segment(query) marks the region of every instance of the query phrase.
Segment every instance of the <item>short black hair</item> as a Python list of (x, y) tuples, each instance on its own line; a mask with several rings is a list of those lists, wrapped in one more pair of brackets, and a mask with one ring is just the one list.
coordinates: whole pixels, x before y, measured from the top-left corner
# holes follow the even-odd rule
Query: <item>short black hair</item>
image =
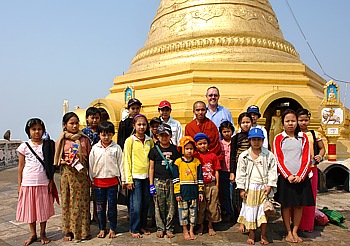
[(233, 125), (230, 121), (225, 121), (221, 123), (219, 127), (219, 131), (222, 137), (222, 132), (224, 128), (228, 128), (231, 129), (232, 133), (234, 133), (235, 129)]
[(113, 123), (108, 121), (103, 121), (105, 122), (102, 122), (98, 125), (97, 130), (98, 134), (105, 132), (106, 133), (111, 133), (115, 134), (115, 127)]
[(30, 133), (30, 128), (35, 125), (38, 124), (42, 126), (43, 132), (43, 134), (46, 130), (44, 122), (41, 119), (37, 118), (32, 118), (28, 120), (25, 126), (25, 131), (28, 136), (29, 140), (31, 138)]
[(101, 116), (101, 112), (98, 108), (94, 107), (89, 107), (86, 111), (86, 118), (88, 118), (88, 116), (93, 115), (99, 114), (100, 118)]

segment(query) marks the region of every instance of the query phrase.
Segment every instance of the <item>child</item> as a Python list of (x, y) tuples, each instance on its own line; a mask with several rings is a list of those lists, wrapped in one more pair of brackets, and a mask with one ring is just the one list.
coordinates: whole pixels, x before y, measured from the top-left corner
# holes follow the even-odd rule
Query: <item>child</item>
[[(310, 122), (311, 113), (306, 109), (300, 109), (295, 113), (297, 114), (298, 122), (301, 131), (305, 133), (308, 137), (311, 157), (310, 167), (313, 174), (311, 181), (312, 189), (315, 202), (316, 200), (317, 189), (318, 183), (318, 171), (317, 167), (318, 163), (322, 161), (325, 153), (325, 147), (321, 138), (321, 134), (312, 130), (308, 130), (308, 126)], [(314, 231), (315, 211), (315, 206), (304, 206), (303, 211), (302, 218), (298, 229), (306, 231)]]
[(160, 141), (151, 150), (149, 154), (150, 164), (149, 174), (150, 186), (150, 192), (153, 197), (155, 208), (155, 214), (157, 230), (156, 236), (160, 238), (164, 237), (165, 232), (167, 238), (174, 238), (174, 228), (175, 206), (174, 189), (172, 179), (173, 162), (182, 156), (180, 154), (177, 150), (176, 146), (170, 143), (170, 141), (172, 134), (171, 127), (164, 123), (158, 127), (157, 134)]
[[(51, 140), (42, 141), (42, 136), (45, 131), (45, 125), (39, 118), (31, 118), (26, 124), (25, 131), (29, 138), (29, 141), (21, 144), (16, 150), (19, 154), (18, 171), (18, 194), (19, 196), (16, 217), (17, 221), (29, 223), (30, 232), (31, 234), (29, 238), (24, 241), (23, 245), (29, 245), (37, 240), (36, 225), (37, 220), (40, 224), (40, 238), (41, 244), (47, 244), (51, 241), (46, 236), (46, 222), (50, 217), (54, 215), (53, 194), (53, 189), (54, 185), (53, 181), (54, 169), (53, 163), (54, 149), (54, 142)], [(50, 146), (52, 151), (43, 151), (46, 150), (50, 150)]]
[(87, 126), (83, 129), (82, 130), (83, 133), (89, 137), (92, 146), (97, 143), (100, 139), (99, 135), (97, 132), (97, 128), (101, 121), (101, 113), (99, 109), (95, 107), (89, 107), (86, 111), (86, 120)]
[[(242, 201), (239, 190), (236, 189), (235, 178), (238, 158), (241, 153), (246, 150), (250, 147), (250, 143), (248, 137), (248, 133), (252, 125), (252, 119), (250, 115), (246, 112), (239, 114), (238, 123), (240, 128), (240, 132), (233, 136), (231, 142), (230, 166), (230, 179), (233, 184), (233, 192), (232, 196), (233, 202), (232, 202), (236, 212), (240, 212)], [(244, 227), (242, 223), (238, 231), (244, 232)]]
[(157, 143), (158, 142), (157, 131), (158, 128), (161, 123), (161, 120), (157, 117), (155, 117), (150, 120), (150, 124), (151, 136), (154, 143)]
[(261, 226), (261, 237), (260, 244), (270, 244), (266, 237), (267, 219), (264, 213), (264, 202), (270, 194), (273, 196), (273, 191), (271, 194), (271, 188), (276, 187), (277, 181), (277, 169), (275, 157), (272, 152), (262, 146), (265, 137), (262, 130), (257, 128), (253, 128), (248, 132), (248, 137), (251, 147), (239, 155), (236, 180), (237, 187), (240, 191), (240, 195), (243, 200), (242, 207), (238, 220), (239, 223), (244, 224), (245, 228), (249, 231), (249, 236), (246, 243), (253, 245), (255, 236), (255, 230)]
[(139, 114), (133, 118), (133, 126), (135, 130), (135, 134), (129, 137), (125, 142), (124, 153), (124, 166), (127, 189), (130, 191), (130, 232), (133, 238), (142, 238), (141, 232), (149, 236), (150, 232), (146, 229), (147, 225), (147, 213), (150, 199), (148, 174), (149, 168), (149, 160), (148, 156), (150, 149), (154, 147), (154, 144), (151, 138), (145, 134), (148, 124), (147, 118), (143, 115)]
[[(195, 147), (195, 143), (192, 137), (188, 136), (184, 136), (180, 141), (179, 147), (183, 156), (176, 160), (174, 164), (173, 172), (174, 194), (178, 203), (179, 221), (183, 229), (183, 236), (185, 240), (195, 240), (194, 227), (196, 225), (197, 213), (197, 197), (201, 202), (203, 199), (203, 186), (202, 169), (200, 161), (196, 158), (193, 157)], [(188, 230), (188, 225), (190, 222), (190, 230)]]
[(263, 146), (263, 147), (268, 148), (268, 143), (267, 132), (265, 128), (266, 127), (260, 126), (262, 125), (257, 124), (257, 120), (261, 117), (261, 115), (259, 111), (259, 107), (255, 105), (252, 105), (247, 108), (247, 113), (249, 113), (251, 115), (252, 119), (252, 128), (258, 128), (262, 130), (264, 135)]
[[(92, 146), (96, 144), (100, 139), (99, 135), (97, 131), (97, 128), (101, 121), (101, 112), (98, 108), (94, 107), (89, 107), (86, 111), (86, 121), (87, 125), (86, 127), (82, 129), (82, 132), (89, 137)], [(93, 219), (92, 221), (98, 222), (96, 207), (94, 196), (94, 191), (92, 187), (91, 192), (91, 198), (93, 202)]]
[[(314, 206), (315, 202), (312, 194), (312, 190), (310, 180), (308, 176), (310, 169), (310, 159), (309, 142), (305, 133), (299, 131), (296, 114), (293, 110), (287, 109), (282, 115), (282, 121), (285, 131), (277, 135), (274, 140), (273, 149), (277, 159), (277, 165), (279, 174), (278, 181), (276, 199), (281, 205), (282, 215), (283, 220), (287, 234), (285, 240), (293, 243), (304, 241), (298, 236), (297, 232), (300, 222), (302, 216), (303, 206)], [(291, 231), (291, 214), (292, 213), (293, 228)]]
[(118, 138), (117, 143), (122, 149), (123, 151), (124, 147), (124, 144), (127, 138), (131, 136), (134, 129), (133, 126), (132, 121), (133, 123), (133, 118), (140, 113), (141, 108), (142, 104), (139, 100), (135, 98), (131, 98), (128, 102), (127, 106), (128, 112), (128, 116), (125, 120), (120, 121), (118, 131)]
[(90, 181), (88, 175), (88, 159), (91, 148), (91, 146), (89, 138), (79, 130), (79, 117), (73, 112), (68, 112), (63, 117), (62, 123), (63, 127), (63, 131), (56, 143), (56, 148), (54, 162), (55, 166), (60, 166), (61, 170), (61, 177), (60, 181), (62, 205), (62, 231), (65, 235), (63, 239), (65, 241), (72, 241), (73, 239), (78, 242), (90, 238), (90, 185)]
[(204, 199), (199, 203), (199, 208), (197, 220), (197, 224), (199, 225), (198, 232), (199, 236), (203, 234), (203, 225), (204, 219), (208, 221), (208, 227), (209, 235), (213, 236), (216, 234), (213, 228), (213, 223), (217, 223), (221, 221), (221, 213), (219, 201), (219, 170), (221, 170), (219, 159), (215, 154), (208, 151), (208, 146), (210, 143), (209, 137), (203, 133), (197, 133), (194, 137), (196, 144), (197, 153), (193, 156), (200, 160), (202, 166), (202, 170), (204, 185), (203, 195)]
[(228, 222), (232, 220), (233, 216), (233, 212), (230, 199), (232, 190), (230, 179), (230, 163), (231, 143), (232, 135), (235, 130), (233, 124), (229, 121), (224, 121), (219, 125), (219, 130), (221, 137), (220, 141), (222, 150), (223, 157), (221, 161), (221, 169), (219, 172), (220, 188), (219, 186), (220, 196), (220, 202), (222, 205), (222, 213), (226, 215), (225, 221)]
[(110, 122), (104, 121), (98, 126), (97, 131), (101, 140), (93, 146), (89, 156), (89, 172), (90, 178), (93, 184), (95, 198), (94, 198), (97, 209), (98, 224), (100, 231), (97, 237), (103, 239), (106, 235), (106, 205), (108, 200), (108, 217), (110, 224), (110, 230), (108, 236), (110, 238), (116, 238), (117, 210), (116, 202), (119, 181), (124, 179), (124, 172), (122, 162), (122, 151), (119, 145), (115, 143), (112, 139), (115, 133), (115, 126)]
[(165, 123), (171, 126), (172, 131), (172, 135), (171, 140), (174, 145), (178, 146), (179, 144), (179, 140), (181, 139), (182, 135), (182, 127), (179, 121), (178, 121), (174, 119), (170, 116), (171, 112), (172, 111), (170, 102), (164, 100), (160, 102), (158, 107), (158, 111), (160, 114), (160, 120)]

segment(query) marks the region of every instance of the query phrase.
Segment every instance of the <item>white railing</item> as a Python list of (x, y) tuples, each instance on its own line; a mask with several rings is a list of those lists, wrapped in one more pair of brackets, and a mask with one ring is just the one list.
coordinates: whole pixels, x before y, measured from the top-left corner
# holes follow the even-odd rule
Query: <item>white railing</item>
[(8, 167), (15, 166), (18, 164), (18, 156), (16, 150), (18, 147), (22, 142), (21, 140), (9, 140), (11, 141), (0, 139), (0, 169)]

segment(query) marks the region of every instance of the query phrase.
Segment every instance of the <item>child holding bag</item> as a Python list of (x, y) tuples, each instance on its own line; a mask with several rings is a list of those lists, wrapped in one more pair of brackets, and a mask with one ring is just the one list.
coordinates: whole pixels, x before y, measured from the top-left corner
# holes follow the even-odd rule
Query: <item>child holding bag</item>
[(262, 130), (258, 128), (253, 128), (248, 132), (248, 137), (251, 147), (247, 150), (241, 153), (238, 160), (237, 174), (236, 179), (237, 187), (240, 191), (240, 195), (243, 200), (242, 206), (238, 220), (238, 223), (244, 224), (245, 228), (249, 231), (249, 236), (246, 243), (254, 245), (255, 231), (259, 226), (261, 229), (260, 244), (268, 244), (269, 242), (266, 236), (267, 221), (267, 217), (264, 212), (264, 203), (268, 196), (273, 196), (272, 188), (275, 188), (277, 183), (277, 168), (274, 154), (267, 149), (262, 147), (264, 138), (265, 138)]

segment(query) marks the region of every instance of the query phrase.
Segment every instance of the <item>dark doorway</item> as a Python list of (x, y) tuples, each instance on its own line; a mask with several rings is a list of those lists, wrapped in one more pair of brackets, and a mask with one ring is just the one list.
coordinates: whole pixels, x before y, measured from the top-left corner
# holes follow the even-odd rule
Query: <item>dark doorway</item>
[[(268, 135), (269, 135), (271, 124), (271, 120), (273, 115), (274, 117), (276, 110), (280, 110), (280, 112), (281, 116), (286, 109), (291, 109), (295, 111), (302, 107), (296, 100), (289, 98), (279, 98), (270, 103), (263, 115), (263, 116), (266, 120), (265, 127), (267, 131)], [(271, 147), (269, 143), (269, 148), (271, 149)], [(270, 143), (271, 141), (268, 142)]]

